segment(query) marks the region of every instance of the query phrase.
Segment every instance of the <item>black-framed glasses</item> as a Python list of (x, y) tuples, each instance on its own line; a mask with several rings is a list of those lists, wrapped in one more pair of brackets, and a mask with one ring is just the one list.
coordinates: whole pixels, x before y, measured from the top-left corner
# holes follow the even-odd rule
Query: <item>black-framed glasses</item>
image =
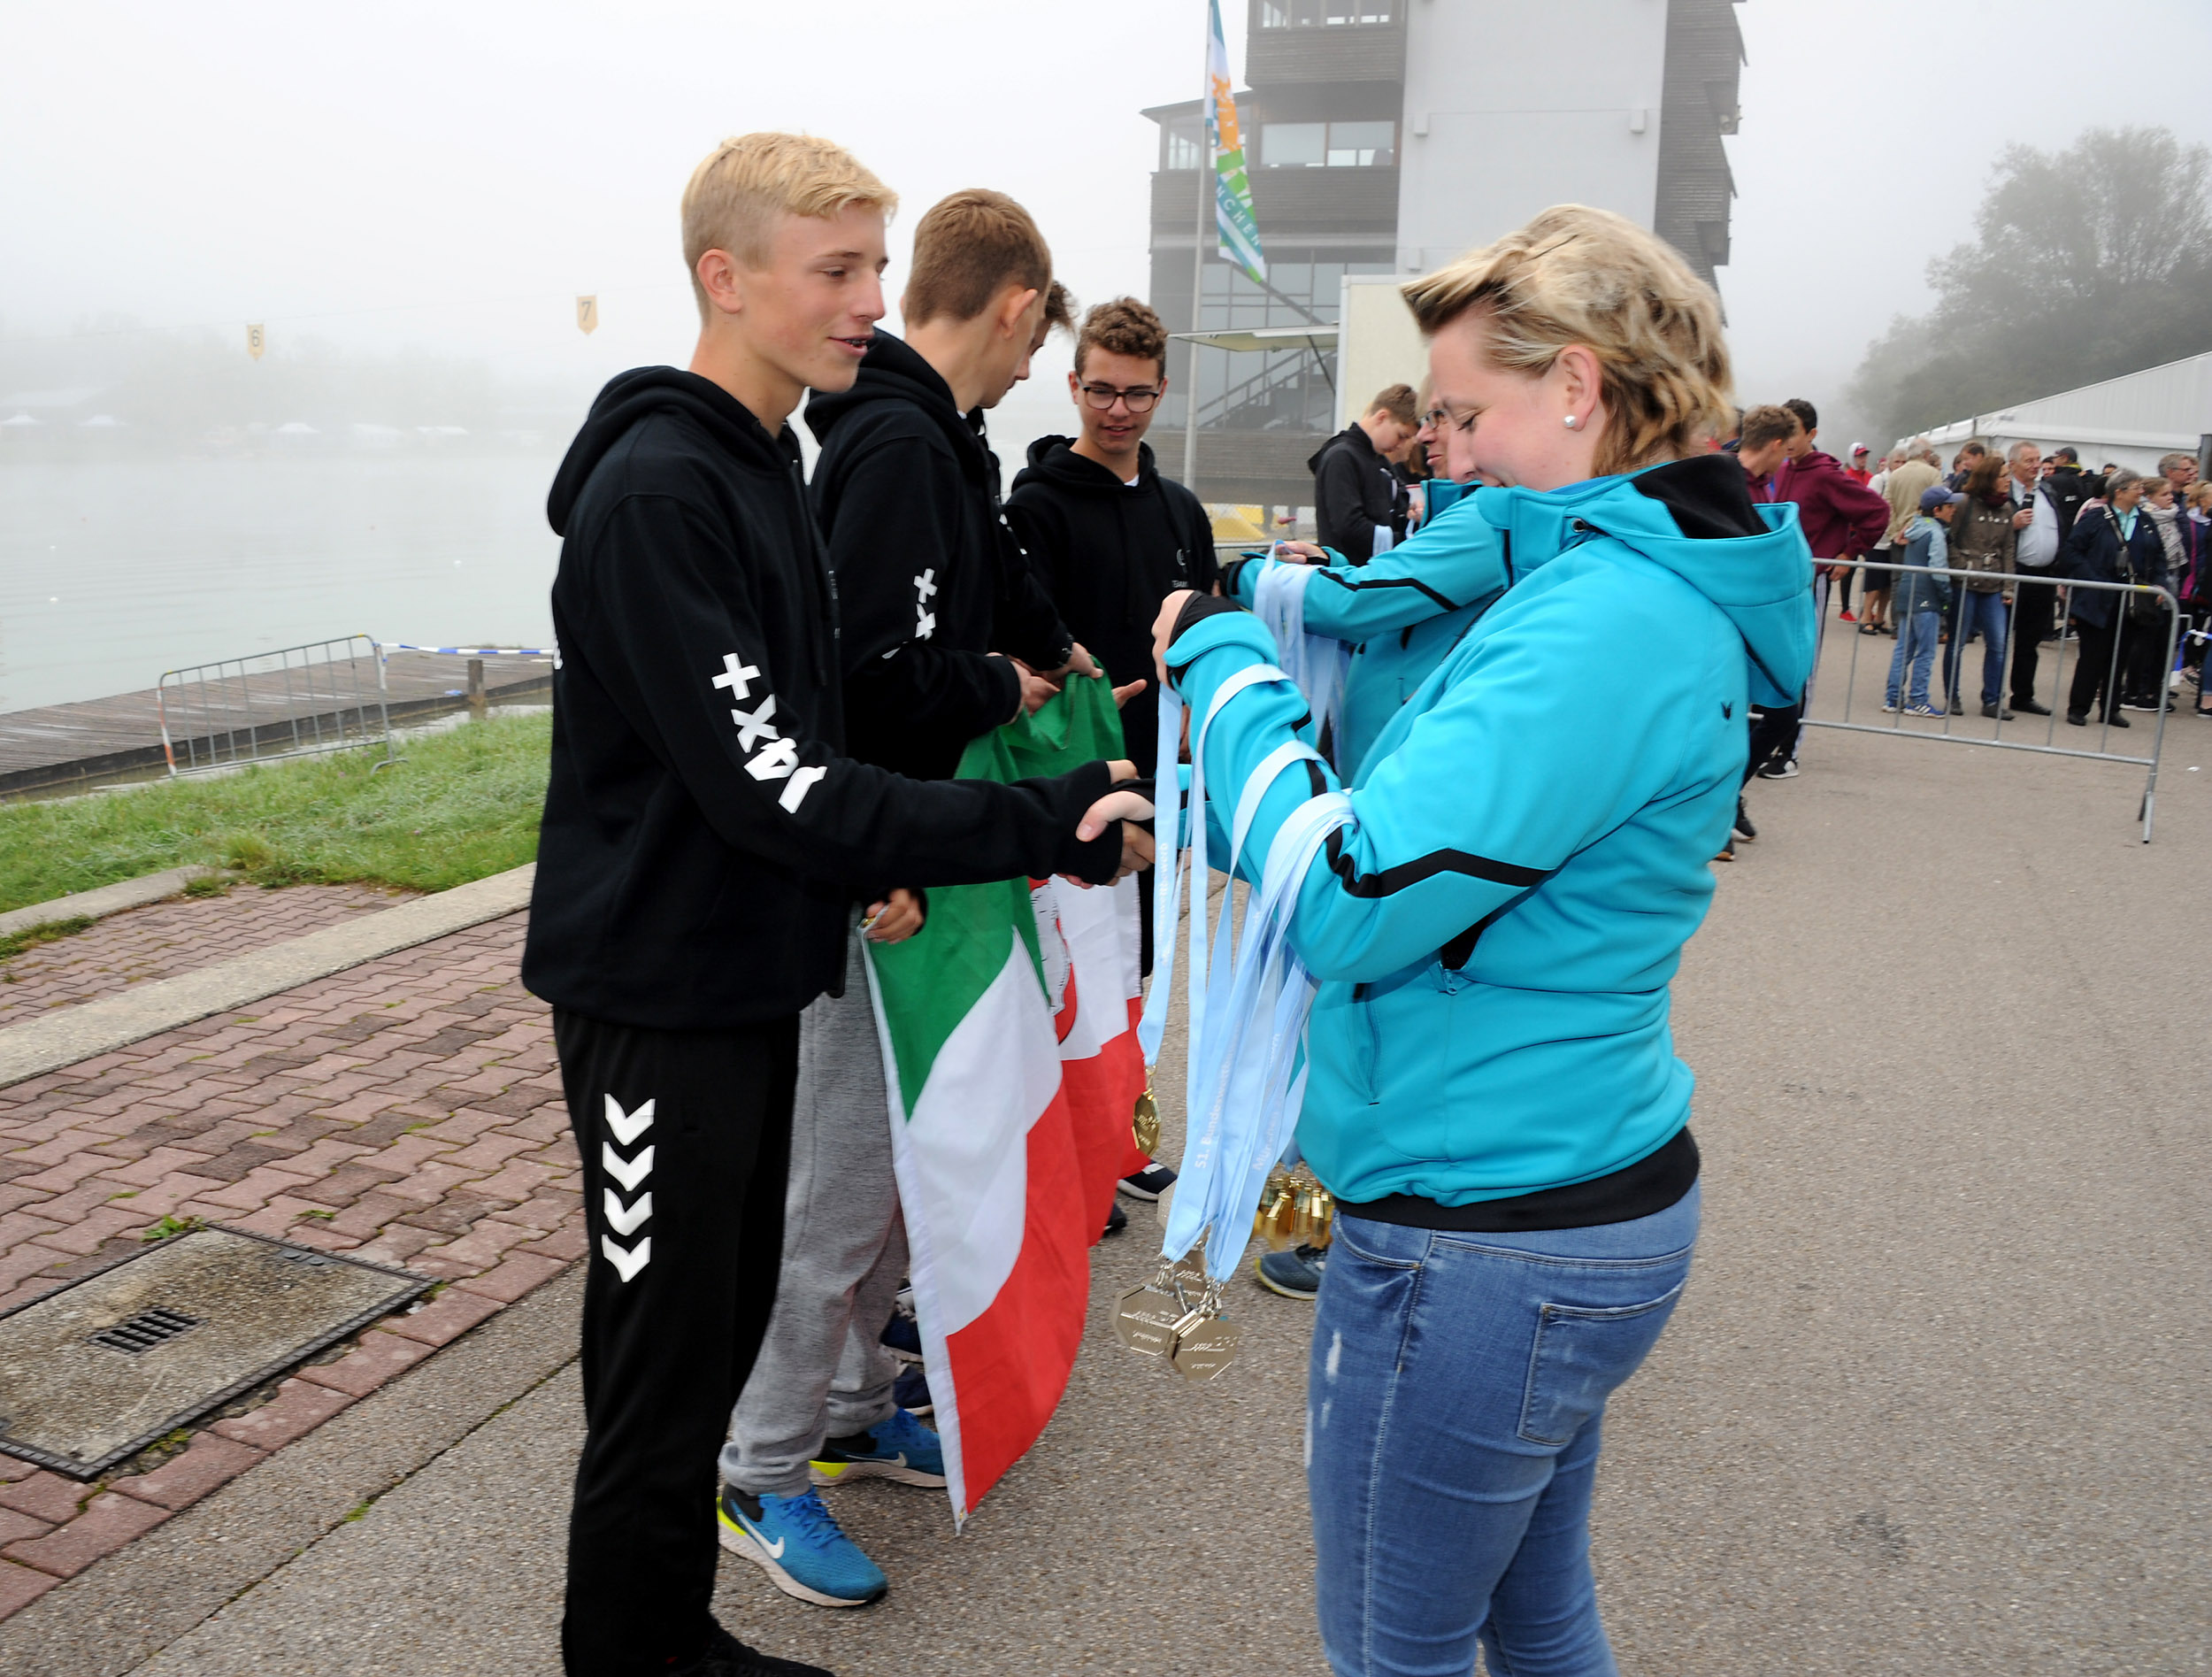
[(1142, 413), (1152, 410), (1162, 393), (1158, 388), (1144, 387), (1124, 389), (1108, 385), (1086, 383), (1079, 387), (1087, 406), (1099, 411), (1110, 411), (1118, 400), (1124, 402), (1132, 414)]
[(1420, 416), (1420, 427), (1440, 430), (1448, 421), (1450, 417), (1446, 409), (1440, 406), (1427, 411)]

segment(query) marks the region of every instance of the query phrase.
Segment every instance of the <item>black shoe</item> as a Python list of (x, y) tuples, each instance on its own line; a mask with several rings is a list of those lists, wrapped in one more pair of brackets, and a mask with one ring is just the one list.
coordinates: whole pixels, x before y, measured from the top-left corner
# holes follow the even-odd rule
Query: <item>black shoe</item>
[(1998, 704), (1993, 702), (1984, 704), (1981, 708), (1981, 715), (1985, 719), (2003, 720), (2014, 719), (2015, 712), (2008, 709), (2001, 710)]
[(882, 1345), (894, 1358), (905, 1364), (916, 1364), (922, 1360), (923, 1351), (918, 1327), (914, 1319), (895, 1313), (882, 1331), (879, 1339)]
[(835, 1677), (825, 1668), (766, 1655), (741, 1642), (718, 1624), (705, 1652), (696, 1660), (672, 1672), (671, 1677)]
[(2015, 712), (2035, 716), (2048, 716), (2053, 713), (2050, 708), (2042, 705), (2032, 699), (2023, 699), (2016, 697), (2011, 704)]
[(2105, 719), (2108, 725), (2113, 727), (2126, 728), (2131, 726), (2128, 719), (2116, 710)]
[(1950, 699), (1948, 704), (1948, 714), (1955, 716), (1963, 716), (1962, 704), (1959, 696), (1954, 696)]
[(1735, 858), (1735, 840), (1732, 837), (1720, 851), (1712, 858), (1716, 862), (1732, 862)]
[(1110, 1206), (1102, 1233), (1102, 1238), (1118, 1234), (1126, 1228), (1128, 1219), (1118, 1203)]
[(908, 1368), (897, 1377), (894, 1389), (894, 1402), (901, 1408), (918, 1416), (933, 1416), (934, 1407), (925, 1371), (917, 1366)]
[(2069, 712), (2066, 717), (2066, 721), (2070, 725), (2078, 727), (2083, 727), (2086, 725), (2086, 713)]
[(1747, 814), (1743, 799), (1740, 796), (1738, 806), (1732, 830), (1732, 840), (1746, 842), (1756, 841), (1757, 831)]
[(1177, 1180), (1176, 1172), (1156, 1161), (1145, 1170), (1122, 1177), (1118, 1185), (1118, 1193), (1145, 1201), (1156, 1202)]

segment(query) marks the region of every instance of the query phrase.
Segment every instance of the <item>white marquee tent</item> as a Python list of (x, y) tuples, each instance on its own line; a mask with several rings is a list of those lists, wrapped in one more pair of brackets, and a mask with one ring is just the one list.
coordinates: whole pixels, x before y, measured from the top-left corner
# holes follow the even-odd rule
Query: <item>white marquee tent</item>
[(2039, 443), (2046, 452), (2069, 443), (2079, 451), (2083, 465), (2093, 469), (2107, 461), (2148, 473), (2162, 455), (2179, 450), (2196, 455), (2208, 475), (2212, 475), (2212, 352), (1957, 421), (1925, 434), (1947, 457), (1959, 444), (1976, 436), (1997, 447), (2024, 440)]

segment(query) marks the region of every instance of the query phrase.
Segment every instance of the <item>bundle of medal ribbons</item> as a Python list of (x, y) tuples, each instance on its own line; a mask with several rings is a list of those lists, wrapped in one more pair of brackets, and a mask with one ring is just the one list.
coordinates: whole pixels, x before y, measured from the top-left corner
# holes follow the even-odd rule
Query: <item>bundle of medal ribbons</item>
[[(1149, 1155), (1161, 1130), (1149, 1075), (1158, 1061), (1176, 966), (1183, 966), (1188, 1003), (1186, 1142), (1176, 1185), (1163, 1204), (1163, 1253), (1153, 1278), (1118, 1300), (1116, 1331), (1131, 1350), (1164, 1358), (1192, 1382), (1213, 1381), (1236, 1358), (1240, 1331), (1223, 1318), (1223, 1290), (1253, 1232), (1276, 1245), (1322, 1245), (1328, 1240), (1333, 1199), (1308, 1169), (1283, 1165), (1304, 1089), (1302, 1042), (1317, 984), (1286, 940), (1297, 886), (1327, 835), (1351, 820), (1350, 801), (1335, 790), (1307, 798), (1277, 827), (1233, 931), (1233, 893), (1208, 937), (1206, 882), (1210, 876), (1204, 767), (1207, 732), (1228, 699), (1249, 686), (1298, 680), (1267, 664), (1248, 666), (1220, 683), (1189, 730), (1188, 788), (1174, 774), (1158, 776), (1157, 829), (1169, 844), (1153, 903), (1156, 971), (1137, 1030), (1148, 1078), (1132, 1119), (1135, 1141)], [(1319, 753), (1294, 740), (1269, 753), (1239, 797), (1222, 866), (1235, 871), (1263, 791), (1288, 768)], [(1159, 695), (1158, 762), (1175, 764), (1187, 723), (1181, 696), (1170, 686)], [(1302, 645), (1302, 629), (1292, 600), (1277, 631), (1279, 643)], [(1302, 674), (1318, 688), (1327, 673), (1326, 660), (1298, 659)], [(1187, 922), (1181, 913), (1186, 881), (1192, 886)]]

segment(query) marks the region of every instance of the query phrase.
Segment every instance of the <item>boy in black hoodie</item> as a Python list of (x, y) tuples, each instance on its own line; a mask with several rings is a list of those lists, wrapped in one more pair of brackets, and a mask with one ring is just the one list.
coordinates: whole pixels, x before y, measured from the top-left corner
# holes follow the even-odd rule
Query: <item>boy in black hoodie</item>
[[(849, 390), (816, 395), (806, 415), (823, 447), (811, 486), (845, 627), (840, 666), (848, 736), (855, 757), (925, 780), (950, 776), (968, 743), (1042, 703), (1070, 673), (1096, 673), (1035, 581), (999, 513), (997, 464), (982, 438), (981, 418), (1024, 375), (1042, 335), (1052, 288), (1049, 251), (1027, 213), (1003, 194), (969, 189), (936, 204), (916, 226), (913, 273), (901, 304), (910, 341), (876, 332)], [(883, 1573), (841, 1530), (815, 1487), (872, 1475), (925, 1487), (946, 1482), (937, 1439), (894, 1401), (897, 1367), (880, 1342), (907, 1265), (875, 1012), (864, 986), (810, 1005), (801, 1024), (799, 1118), (794, 1130), (780, 1296), (721, 1456), (723, 1542), (794, 1597), (829, 1607), (863, 1604), (888, 1589)], [(856, 963), (863, 928), (856, 910), (849, 927)]]
[(843, 755), (834, 601), (786, 418), (805, 388), (849, 384), (879, 314), (887, 188), (836, 146), (806, 136), (757, 135), (727, 142), (698, 167), (683, 198), (684, 242), (703, 324), (690, 369), (641, 368), (609, 384), (557, 474), (548, 511), (565, 543), (552, 595), (558, 646), (550, 772), (522, 975), (551, 1005), (568, 1108), (581, 1159), (589, 1240), (581, 1358), (587, 1429), (572, 1501), (563, 1654), (570, 1677), (749, 1677), (820, 1673), (743, 1648), (712, 1620), (715, 1521), (700, 1480), (750, 1365), (776, 1289), (801, 1007), (842, 980), (847, 904), (888, 899), (886, 887), (1062, 871), (1102, 881), (1146, 848), (1113, 819), (1150, 810), (1110, 783), (1130, 765), (1097, 764), (1052, 781), (920, 785)]
[(1358, 565), (1374, 558), (1377, 528), (1388, 529), (1394, 542), (1403, 537), (1408, 504), (1406, 488), (1396, 469), (1419, 427), (1412, 387), (1400, 382), (1378, 392), (1365, 414), (1312, 455), (1307, 463), (1315, 474), (1315, 504), (1318, 541)]
[[(1143, 683), (1152, 669), (1151, 624), (1166, 594), (1182, 588), (1213, 593), (1219, 579), (1210, 518), (1191, 489), (1160, 475), (1145, 436), (1167, 386), (1165, 327), (1156, 312), (1143, 302), (1126, 296), (1092, 307), (1081, 323), (1069, 385), (1081, 434), (1075, 439), (1051, 435), (1033, 442), (1007, 502), (1006, 519), (1072, 633), (1092, 651), (1116, 684)], [(1124, 1162), (1120, 1192), (1155, 1201), (1176, 1178), (1133, 1143)], [(1125, 744), (1143, 774), (1151, 774), (1158, 739), (1147, 705), (1143, 719), (1127, 728)], [(1151, 878), (1139, 879), (1141, 971), (1152, 970)]]
[[(1078, 336), (1069, 391), (1079, 422), (1079, 437), (1046, 436), (1034, 442), (1006, 504), (1006, 518), (1065, 622), (1118, 684), (1144, 681), (1152, 670), (1151, 623), (1166, 593), (1187, 588), (1210, 593), (1218, 579), (1210, 519), (1191, 490), (1157, 473), (1154, 453), (1143, 440), (1166, 388), (1164, 327), (1153, 309), (1125, 296), (1088, 310)], [(1157, 743), (1154, 730), (1132, 727), (1125, 744), (1148, 774)]]

